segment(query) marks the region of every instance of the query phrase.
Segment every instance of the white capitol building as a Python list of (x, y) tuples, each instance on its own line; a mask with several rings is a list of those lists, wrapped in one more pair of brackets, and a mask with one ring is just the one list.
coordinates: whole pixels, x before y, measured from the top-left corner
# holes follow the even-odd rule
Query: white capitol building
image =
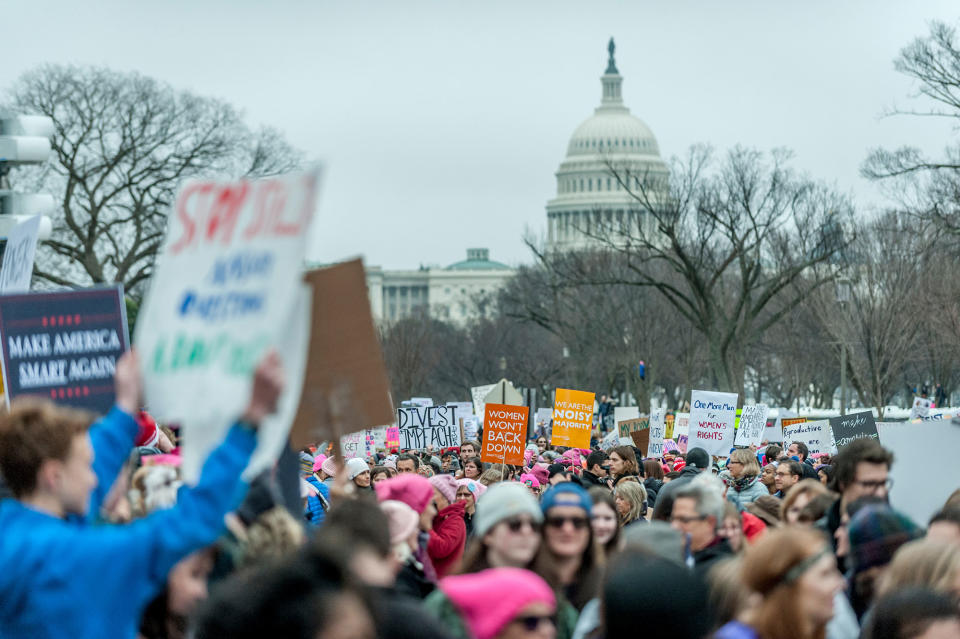
[[(636, 229), (646, 219), (636, 200), (624, 186), (634, 188), (637, 180), (656, 181), (666, 177), (667, 170), (654, 135), (644, 122), (629, 112), (622, 99), (622, 78), (615, 64), (613, 39), (610, 39), (608, 65), (601, 79), (602, 89), (601, 102), (592, 115), (576, 128), (569, 142), (566, 156), (556, 172), (557, 194), (547, 204), (547, 251), (586, 249), (599, 244), (592, 236), (606, 228)], [(367, 269), (368, 290), (375, 319), (389, 323), (428, 309), (433, 318), (462, 322), (476, 312), (475, 300), (496, 291), (515, 273), (512, 267), (490, 260), (487, 249), (467, 249), (467, 260), (445, 267), (422, 267), (418, 270), (386, 271), (376, 266)]]

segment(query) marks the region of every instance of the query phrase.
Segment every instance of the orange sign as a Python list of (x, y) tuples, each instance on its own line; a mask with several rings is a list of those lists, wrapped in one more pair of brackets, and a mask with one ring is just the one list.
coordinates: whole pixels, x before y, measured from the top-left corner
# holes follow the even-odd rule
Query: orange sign
[(595, 393), (565, 389), (556, 389), (555, 403), (554, 407), (551, 445), (588, 449), (590, 445), (594, 401)]
[(481, 452), (481, 460), (486, 463), (503, 463), (513, 465), (524, 465), (525, 435), (529, 408), (525, 406), (486, 403), (484, 408), (483, 437)]

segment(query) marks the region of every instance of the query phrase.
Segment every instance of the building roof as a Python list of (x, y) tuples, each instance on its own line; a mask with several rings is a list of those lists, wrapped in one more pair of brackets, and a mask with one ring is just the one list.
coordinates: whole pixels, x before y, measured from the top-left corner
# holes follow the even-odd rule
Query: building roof
[(595, 114), (580, 124), (574, 132), (568, 146), (567, 157), (610, 153), (619, 154), (639, 154), (659, 156), (659, 149), (656, 139), (648, 126), (639, 118), (631, 114), (629, 110), (624, 104), (621, 91), (622, 77), (617, 70), (614, 59), (614, 45), (612, 38), (608, 46), (610, 54), (607, 68), (601, 79), (603, 88), (601, 105), (595, 109)]
[(467, 249), (467, 259), (450, 265), (444, 270), (511, 270), (511, 267), (499, 262), (493, 261), (489, 259), (489, 250), (484, 248), (477, 248), (473, 249)]

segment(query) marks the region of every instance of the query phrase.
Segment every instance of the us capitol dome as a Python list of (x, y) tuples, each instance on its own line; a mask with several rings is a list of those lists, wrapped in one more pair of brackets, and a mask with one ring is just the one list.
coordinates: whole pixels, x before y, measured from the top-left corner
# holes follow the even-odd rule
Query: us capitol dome
[(650, 128), (639, 118), (631, 114), (622, 99), (622, 77), (617, 69), (614, 56), (615, 46), (612, 37), (608, 45), (609, 56), (606, 70), (601, 77), (602, 91), (601, 102), (592, 115), (578, 126), (570, 139), (565, 157), (556, 173), (557, 195), (547, 203), (547, 251), (597, 248), (603, 244), (596, 236), (606, 234), (612, 229), (623, 229), (624, 234), (635, 233), (641, 224), (649, 224), (642, 205), (629, 191), (638, 192), (641, 185), (647, 185), (646, 194), (653, 202), (662, 197), (668, 170), (660, 155), (658, 143)]

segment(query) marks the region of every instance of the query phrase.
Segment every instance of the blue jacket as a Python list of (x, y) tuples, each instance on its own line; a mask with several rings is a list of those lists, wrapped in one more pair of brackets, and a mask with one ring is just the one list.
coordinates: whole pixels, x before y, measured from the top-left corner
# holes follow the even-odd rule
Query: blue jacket
[(310, 475), (305, 478), (308, 483), (319, 492), (321, 497), (312, 495), (308, 496), (307, 501), (305, 516), (308, 522), (316, 526), (320, 526), (324, 522), (326, 510), (329, 505), (330, 499), (330, 490), (327, 485), (319, 480), (314, 475)]
[(169, 570), (188, 554), (213, 543), (223, 528), (223, 516), (238, 504), (246, 485), (239, 479), (255, 447), (257, 438), (251, 430), (235, 425), (221, 445), (209, 455), (196, 486), (179, 492), (177, 505), (126, 525), (91, 525), (137, 434), (137, 425), (130, 416), (115, 408), (90, 430), (95, 454), (94, 470), (100, 483), (91, 498), (91, 509), (85, 521), (80, 518), (61, 519), (33, 509), (12, 498), (0, 504), (0, 638), (133, 639), (144, 607), (164, 588)]

